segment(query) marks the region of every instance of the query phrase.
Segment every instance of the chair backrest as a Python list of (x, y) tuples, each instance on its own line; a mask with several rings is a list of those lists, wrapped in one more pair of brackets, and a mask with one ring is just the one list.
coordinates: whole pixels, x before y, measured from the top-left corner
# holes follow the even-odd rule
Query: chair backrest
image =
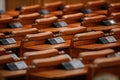
[(34, 23), (36, 19), (40, 18), (40, 14), (38, 13), (33, 13), (29, 14), (26, 14), (17, 16), (19, 17), (19, 21), (24, 25), (34, 24), (32, 23)]
[(39, 29), (41, 29), (53, 27), (53, 23), (57, 22), (58, 20), (58, 18), (54, 16), (54, 17), (45, 18), (39, 19), (38, 19), (34, 22), (36, 22), (36, 24), (35, 26), (32, 27), (35, 27)]
[(112, 74), (118, 77), (119, 79), (120, 77), (120, 71), (119, 73), (120, 67), (119, 69), (120, 65), (120, 57), (114, 57), (110, 58), (101, 58), (95, 59), (92, 65), (90, 67), (89, 65), (88, 74), (88, 80), (93, 80), (94, 77), (98, 75), (105, 74)]
[(77, 57), (78, 58), (79, 53), (85, 51), (87, 50), (77, 48), (75, 47), (79, 47), (82, 46), (96, 43), (98, 41), (98, 37), (99, 38), (104, 36), (104, 33), (101, 31), (94, 31), (92, 32), (88, 32), (75, 34), (71, 41), (70, 46), (70, 52), (69, 52), (72, 57)]
[(23, 54), (24, 48), (30, 46), (28, 47), (36, 45), (45, 44), (45, 43), (48, 38), (52, 38), (53, 37), (53, 33), (48, 31), (48, 32), (39, 33), (35, 34), (30, 34), (26, 35), (24, 39), (21, 41), (21, 44), (20, 47), (21, 45), (20, 52), (21, 57)]
[[(27, 80), (29, 80), (29, 79), (31, 75), (29, 74), (34, 73), (40, 71), (46, 71), (51, 69), (55, 69), (56, 67), (56, 69), (60, 67), (61, 63), (70, 61), (71, 59), (71, 57), (69, 55), (65, 54), (63, 55), (59, 55), (51, 57), (39, 59), (35, 59), (32, 61), (33, 65), (32, 68), (28, 69), (27, 72)], [(51, 74), (50, 72), (49, 74)]]
[(50, 3), (45, 3), (44, 6), (47, 10), (51, 12), (54, 11), (58, 11), (60, 6), (64, 6), (63, 2), (61, 1), (58, 1)]
[(59, 51), (56, 49), (49, 49), (47, 50), (39, 51), (25, 52), (23, 55), (23, 60), (24, 58), (27, 64), (31, 64), (32, 60), (35, 59), (46, 58), (54, 56), (59, 55)]
[(69, 24), (75, 23), (82, 22), (82, 20), (84, 16), (84, 14), (80, 13), (76, 13), (74, 14), (63, 15), (62, 18), (62, 19)]
[(113, 29), (111, 31), (111, 35), (112, 35), (118, 40), (120, 40), (120, 29), (118, 28)]
[(16, 61), (19, 61), (20, 59), (16, 57), (14, 57), (14, 54), (4, 54), (6, 55), (1, 55), (0, 58), (0, 64), (1, 64), (0, 68), (3, 68), (4, 64)]
[(17, 41), (21, 41), (27, 34), (34, 34), (39, 32), (40, 31), (36, 28), (29, 28), (31, 29), (27, 29), (19, 31), (12, 31), (10, 35), (12, 37)]
[(39, 33), (35, 34), (30, 34), (26, 35), (22, 42), (24, 43), (24, 46), (31, 46), (40, 44), (44, 44), (46, 41), (46, 39), (51, 38), (53, 37), (53, 33), (48, 31), (48, 32)]
[(24, 5), (20, 11), (20, 14), (29, 14), (33, 13), (37, 12), (39, 12), (37, 11), (41, 9), (40, 5), (36, 5), (38, 4), (35, 5), (25, 6)]
[(62, 62), (66, 62), (71, 60), (71, 57), (69, 55), (65, 54), (61, 55), (59, 55), (47, 58), (39, 59), (35, 59), (33, 60), (33, 64), (37, 67), (42, 67), (40, 68), (45, 67), (49, 67), (54, 66), (61, 65)]
[(0, 48), (0, 56), (5, 54), (6, 52), (7, 51), (3, 48)]
[(111, 3), (109, 6), (109, 13), (112, 14), (110, 13), (115, 13), (120, 11), (120, 3), (119, 2), (117, 3)]
[(0, 28), (2, 29), (3, 28), (7, 28), (8, 23), (10, 23), (14, 20), (13, 19), (12, 17), (2, 17), (4, 18), (0, 18)]
[(118, 22), (120, 22), (120, 13), (119, 12), (117, 13), (111, 13), (110, 16), (111, 18)]
[[(4, 48), (0, 48), (0, 55), (4, 55), (6, 50)], [(0, 39), (6, 38), (4, 37), (6, 36), (2, 33), (0, 33)]]
[(5, 35), (2, 33), (0, 33), (0, 39), (5, 38)]
[(100, 26), (102, 21), (107, 19), (107, 17), (103, 15), (97, 15), (99, 16), (86, 17), (84, 19), (82, 23), (83, 26), (89, 27), (96, 26)]
[(103, 0), (98, 0), (96, 1), (91, 1), (87, 2), (87, 6), (93, 10), (93, 11), (100, 10), (106, 10), (108, 9), (104, 9), (108, 7), (108, 5), (107, 1)]
[(93, 51), (81, 52), (79, 55), (80, 59), (82, 59), (82, 62), (85, 64), (92, 64), (95, 59), (99, 58), (106, 57), (111, 54), (115, 53), (113, 49), (105, 49), (103, 50)]
[(75, 34), (81, 33), (86, 31), (86, 28), (84, 27), (77, 27), (73, 28), (70, 28), (64, 29), (59, 32), (61, 36), (64, 40), (71, 40)]
[(76, 46), (88, 44), (96, 43), (96, 40), (99, 38), (104, 36), (104, 33), (101, 31), (92, 31), (94, 32), (90, 32), (80, 33), (73, 36), (75, 37), (73, 37), (71, 45), (74, 46)]
[(81, 10), (82, 9), (84, 8), (84, 4), (82, 3), (75, 3), (77, 4), (73, 4), (65, 5), (64, 12), (63, 10), (64, 14), (70, 14), (79, 13)]

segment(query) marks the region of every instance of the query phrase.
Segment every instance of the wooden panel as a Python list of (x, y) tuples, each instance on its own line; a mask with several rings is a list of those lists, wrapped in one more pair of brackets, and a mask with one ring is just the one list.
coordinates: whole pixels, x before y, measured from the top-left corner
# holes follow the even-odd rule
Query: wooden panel
[[(6, 10), (9, 10), (14, 9), (18, 6), (22, 6), (29, 5), (38, 4), (43, 5), (43, 3), (53, 2), (56, 1), (61, 1), (59, 0), (6, 0)], [(89, 1), (94, 1), (92, 0), (61, 0), (66, 4), (79, 3), (80, 2), (85, 3)], [(120, 2), (120, 0), (108, 0), (106, 1), (113, 2)]]
[(6, 0), (6, 10), (11, 10), (12, 8), (12, 10), (19, 6), (23, 6), (35, 4), (35, 0)]

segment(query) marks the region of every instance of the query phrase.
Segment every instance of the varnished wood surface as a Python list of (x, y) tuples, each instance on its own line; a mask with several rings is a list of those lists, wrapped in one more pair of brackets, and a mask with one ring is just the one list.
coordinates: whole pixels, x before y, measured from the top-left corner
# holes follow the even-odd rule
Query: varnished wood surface
[[(6, 10), (9, 10), (14, 9), (18, 6), (25, 6), (29, 5), (38, 4), (43, 5), (43, 3), (53, 2), (56, 1), (60, 1), (58, 0), (6, 0)], [(65, 4), (69, 4), (76, 3), (80, 2), (85, 3), (89, 1), (93, 1), (91, 0), (62, 0)], [(120, 2), (120, 0), (108, 0), (106, 1), (113, 2)]]

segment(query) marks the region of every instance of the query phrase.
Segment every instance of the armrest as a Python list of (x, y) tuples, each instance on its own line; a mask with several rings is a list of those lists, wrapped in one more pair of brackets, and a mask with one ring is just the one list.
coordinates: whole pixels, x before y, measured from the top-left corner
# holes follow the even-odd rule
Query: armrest
[(15, 61), (20, 60), (20, 59), (15, 56), (15, 58), (13, 54), (7, 54), (9, 55), (4, 55), (0, 56), (0, 64), (3, 64)]

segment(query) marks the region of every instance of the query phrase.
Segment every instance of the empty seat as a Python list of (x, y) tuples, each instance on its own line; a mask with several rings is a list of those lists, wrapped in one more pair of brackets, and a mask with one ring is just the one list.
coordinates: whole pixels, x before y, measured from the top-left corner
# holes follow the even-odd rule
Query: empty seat
[(65, 70), (60, 68), (61, 64), (61, 63), (71, 61), (71, 58), (67, 55), (63, 54), (65, 55), (60, 55), (48, 58), (38, 59), (33, 60), (33, 64), (35, 67), (31, 69), (28, 70), (27, 78), (28, 80), (39, 79), (43, 79), (47, 80), (52, 79), (52, 80), (57, 79), (63, 80), (64, 79), (69, 79), (67, 80), (74, 79), (80, 79), (80, 76), (86, 74), (87, 70), (86, 72), (86, 68), (71, 70)]
[(69, 14), (80, 13), (84, 13), (85, 16), (95, 16), (99, 14), (93, 13), (93, 12), (90, 8), (86, 6), (88, 4), (79, 3), (75, 3), (77, 4), (72, 4), (66, 5), (63, 11), (64, 13), (64, 15)]
[(14, 39), (15, 38), (9, 37), (8, 37), (2, 33), (0, 35), (0, 48), (3, 48), (7, 50), (19, 48), (19, 44), (18, 46), (19, 42), (18, 44)]
[(50, 31), (54, 33), (59, 33), (60, 30), (70, 28), (79, 27), (77, 26), (81, 27), (83, 27), (79, 25), (75, 25), (71, 26), (73, 25), (69, 26), (69, 24), (67, 24), (64, 20), (60, 21), (58, 21), (58, 18), (54, 16), (54, 17), (45, 18), (39, 19), (36, 20), (36, 25), (32, 26), (42, 31)]
[(55, 37), (60, 39), (60, 41), (59, 39), (57, 44), (56, 41), (57, 40), (50, 40), (54, 38), (55, 38), (52, 32), (48, 31), (49, 32), (45, 32), (36, 34), (32, 34), (26, 35), (25, 39), (22, 40), (21, 45), (21, 49), (20, 47), (21, 51), (21, 54), (23, 54), (23, 51), (28, 50), (41, 50), (54, 49), (54, 48), (57, 49), (61, 49), (68, 48), (70, 44), (70, 41), (68, 42), (65, 41), (64, 43), (63, 39), (61, 43), (61, 39), (63, 38), (57, 37)]
[(63, 15), (63, 11), (62, 10), (64, 7), (64, 5), (62, 1), (58, 1), (50, 3), (45, 3), (43, 7), (49, 11), (51, 15), (57, 16), (60, 17)]
[(6, 54), (1, 56), (0, 57), (0, 64), (3, 64), (15, 61), (20, 60), (19, 58), (13, 56), (13, 54)]
[(38, 19), (34, 22), (36, 22), (36, 25), (32, 26), (42, 31), (46, 31), (59, 32), (60, 29), (59, 28), (55, 28), (53, 25), (53, 23), (58, 22), (58, 18), (54, 16), (55, 17), (44, 18)]
[(22, 14), (29, 14), (37, 12), (39, 12), (37, 11), (41, 9), (40, 5), (32, 5), (28, 6), (23, 6), (17, 7), (17, 10), (6, 11), (8, 12), (5, 13), (16, 18), (17, 17)]
[(114, 28), (116, 29), (112, 29), (110, 34), (115, 37), (119, 42), (120, 40), (120, 34), (119, 36), (120, 32), (120, 28)]
[[(2, 56), (0, 56), (0, 64), (2, 65), (0, 66), (0, 74), (1, 74), (1, 77), (5, 78), (5, 79), (14, 78), (16, 77), (16, 78), (19, 78), (20, 76), (23, 77), (23, 75), (25, 75), (26, 72), (26, 70), (14, 70), (14, 71), (10, 71), (11, 70), (5, 69), (5, 64), (19, 61), (20, 60), (19, 58), (14, 56), (14, 54), (7, 54), (7, 55), (2, 55)], [(19, 77), (18, 77), (19, 76)]]
[(111, 19), (113, 19), (118, 23), (116, 24), (120, 25), (120, 12), (116, 12), (118, 13), (114, 13), (110, 14)]
[(107, 2), (107, 1), (102, 0), (99, 0), (95, 1), (91, 1), (87, 2), (87, 6), (93, 10), (93, 14), (94, 13), (102, 15), (108, 15), (108, 10), (109, 6)]
[(84, 15), (85, 14), (79, 13), (75, 13), (73, 14), (63, 15), (62, 18), (68, 25), (69, 26), (80, 26), (82, 21), (83, 21)]
[(119, 47), (120, 46), (119, 41), (120, 40), (110, 43), (103, 44), (102, 42), (99, 42), (100, 38), (105, 37), (103, 32), (99, 31), (94, 31), (96, 32), (90, 32), (77, 34), (74, 36), (71, 42), (71, 53), (72, 55), (77, 57), (78, 52), (88, 51), (95, 50), (99, 50), (103, 49), (112, 48)]
[(32, 34), (39, 33), (39, 30), (36, 28), (31, 28), (27, 29), (18, 31), (11, 31), (13, 32), (9, 35), (8, 36), (12, 37), (17, 41), (22, 41), (20, 40), (24, 39), (24, 37), (28, 34)]
[(40, 18), (40, 14), (38, 13), (30, 13), (32, 14), (19, 15), (18, 18), (20, 22), (24, 25), (29, 25), (34, 24), (35, 20)]
[(112, 49), (102, 49), (104, 50), (92, 51), (88, 51), (82, 52), (79, 54), (79, 58), (83, 60), (81, 61), (85, 64), (92, 64), (95, 59), (100, 58), (107, 57), (107, 56), (115, 53), (116, 52)]
[[(94, 30), (99, 31), (103, 31), (107, 32), (114, 28), (116, 28), (120, 26), (118, 25), (117, 25), (116, 21), (112, 19), (108, 19), (107, 18), (107, 17), (103, 15), (99, 15), (97, 16), (89, 17), (85, 17), (82, 23), (82, 25), (87, 27), (88, 31)], [(109, 22), (111, 20), (113, 21), (113, 24)], [(109, 21), (107, 21), (107, 20), (108, 20)], [(115, 22), (115, 23), (114, 24), (114, 22)]]
[(6, 28), (8, 23), (12, 22), (13, 20), (13, 18), (11, 17), (3, 17), (5, 18), (0, 18), (0, 25), (1, 29), (0, 31), (2, 34), (2, 31), (3, 33), (2, 28)]
[(2, 29), (0, 31), (1, 32), (8, 34), (11, 34), (12, 31), (17, 31), (26, 29), (31, 28), (32, 28), (32, 24), (34, 23), (35, 19), (39, 18), (39, 14), (35, 13), (27, 15), (19, 15), (19, 20), (14, 21), (11, 17), (1, 18), (1, 24), (0, 22)]
[[(11, 31), (13, 32), (9, 35), (7, 36), (14, 38), (20, 47), (21, 41), (21, 39), (22, 41), (27, 34), (32, 34), (39, 33), (39, 30), (35, 28), (28, 28), (30, 29), (26, 29), (18, 31), (19, 30), (15, 31)], [(18, 50), (15, 51), (13, 51), (19, 55), (19, 51), (19, 47)]]
[(64, 51), (59, 51), (56, 49), (47, 49), (49, 50), (37, 51), (33, 51), (29, 52), (29, 51), (24, 53), (22, 57), (20, 58), (23, 59), (28, 65), (32, 65), (32, 60), (37, 59), (41, 59), (39, 58), (43, 59), (41, 58), (47, 58), (55, 56), (62, 54), (64, 54)]
[[(73, 38), (75, 34), (86, 32), (86, 28), (84, 27), (74, 27), (76, 28), (71, 28), (60, 30), (59, 34), (65, 41), (66, 42), (70, 42), (72, 38)], [(66, 53), (68, 53), (70, 56), (71, 54), (69, 54), (69, 49), (69, 47), (67, 51), (67, 49), (65, 49)]]
[(21, 6), (20, 14), (29, 14), (39, 12), (37, 11), (41, 9), (40, 5), (36, 5), (38, 4), (34, 5), (26, 6)]
[(86, 28), (84, 27), (74, 27), (76, 28), (71, 28), (60, 30), (60, 32), (59, 33), (64, 40), (71, 40), (73, 38), (75, 34), (86, 32)]
[(84, 4), (82, 3), (78, 3), (74, 4), (69, 4), (64, 6), (63, 14), (65, 15), (70, 14), (80, 13), (81, 9), (85, 8), (84, 7)]
[(109, 14), (120, 12), (120, 3), (119, 2), (117, 3), (110, 3), (109, 8)]
[[(120, 68), (118, 67), (120, 67), (119, 60), (120, 62), (120, 57), (115, 57), (111, 58), (103, 58), (95, 59), (92, 65), (90, 67), (89, 65), (88, 74), (88, 78), (86, 79), (91, 80), (93, 80), (93, 78), (97, 77), (95, 76), (106, 75), (106, 79), (109, 78), (113, 79), (113, 77), (110, 77), (113, 75), (119, 78), (120, 78), (120, 73), (119, 72)], [(108, 75), (110, 76), (107, 76)]]

